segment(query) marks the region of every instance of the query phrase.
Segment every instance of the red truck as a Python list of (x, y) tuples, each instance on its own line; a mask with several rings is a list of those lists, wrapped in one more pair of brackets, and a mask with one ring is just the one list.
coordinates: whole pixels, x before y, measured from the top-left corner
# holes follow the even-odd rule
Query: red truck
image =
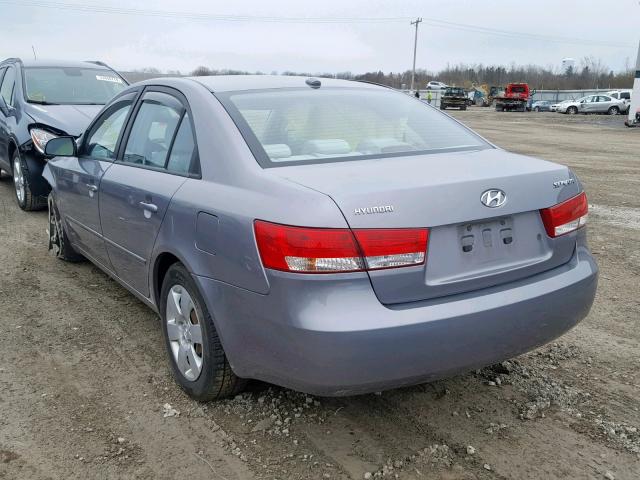
[(530, 95), (530, 90), (527, 83), (509, 83), (506, 87), (503, 93), (494, 97), (496, 111), (518, 111), (525, 112)]

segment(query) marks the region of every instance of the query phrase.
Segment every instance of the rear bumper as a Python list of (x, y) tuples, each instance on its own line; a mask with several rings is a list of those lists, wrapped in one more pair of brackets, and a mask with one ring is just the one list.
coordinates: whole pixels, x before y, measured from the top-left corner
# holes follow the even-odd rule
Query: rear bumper
[(258, 379), (308, 393), (335, 396), (371, 392), (428, 381), (485, 366), (516, 356), (546, 343), (568, 331), (587, 315), (592, 305), (597, 285), (597, 267), (586, 247), (579, 247), (570, 262), (553, 270), (519, 281), (470, 293), (422, 302), (386, 307), (378, 301), (365, 274), (333, 276), (310, 276), (302, 283), (296, 275), (268, 272), (271, 289), (269, 295), (260, 295), (203, 277), (195, 277), (212, 312), (232, 367), (238, 376)]

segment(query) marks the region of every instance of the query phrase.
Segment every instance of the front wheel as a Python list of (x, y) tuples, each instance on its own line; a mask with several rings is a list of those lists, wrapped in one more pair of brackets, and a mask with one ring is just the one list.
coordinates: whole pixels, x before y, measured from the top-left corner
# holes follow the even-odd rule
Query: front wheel
[(540, 112), (540, 108), (538, 107), (534, 107), (534, 112), (538, 113)]
[(619, 108), (617, 106), (613, 106), (609, 108), (607, 112), (610, 115), (618, 115), (620, 112)]
[(171, 367), (175, 380), (188, 395), (197, 400), (206, 401), (228, 397), (236, 394), (243, 389), (246, 381), (236, 376), (232, 370), (206, 304), (189, 272), (181, 264), (177, 263), (170, 267), (165, 276), (161, 291), (160, 306), (163, 334)]
[(28, 169), (27, 162), (23, 159), (18, 150), (15, 150), (12, 160), (13, 176), (16, 199), (19, 206), (22, 210), (27, 211), (42, 210), (47, 204), (47, 198), (33, 194), (31, 186), (33, 182), (31, 174)]
[(567, 107), (566, 113), (570, 115), (574, 115), (578, 113), (578, 111), (577, 107), (573, 106), (572, 106), (568, 108)]

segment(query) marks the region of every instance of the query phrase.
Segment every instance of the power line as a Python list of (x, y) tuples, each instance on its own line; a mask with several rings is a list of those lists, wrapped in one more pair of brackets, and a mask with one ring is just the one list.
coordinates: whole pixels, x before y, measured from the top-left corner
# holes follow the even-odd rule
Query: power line
[[(201, 21), (242, 22), (275, 23), (306, 24), (365, 24), (388, 23), (402, 23), (413, 20), (409, 17), (291, 17), (247, 15), (229, 15), (191, 12), (141, 9), (121, 7), (114, 7), (92, 4), (84, 4), (38, 0), (0, 0), (0, 4), (9, 4), (22, 7), (34, 7), (73, 11), (77, 12), (133, 16), (140, 16)], [(457, 30), (498, 37), (528, 39), (551, 43), (584, 45), (617, 48), (634, 48), (634, 46), (618, 42), (610, 42), (581, 38), (547, 35), (497, 29), (475, 25), (452, 22), (431, 18), (423, 18), (424, 23), (439, 28)]]

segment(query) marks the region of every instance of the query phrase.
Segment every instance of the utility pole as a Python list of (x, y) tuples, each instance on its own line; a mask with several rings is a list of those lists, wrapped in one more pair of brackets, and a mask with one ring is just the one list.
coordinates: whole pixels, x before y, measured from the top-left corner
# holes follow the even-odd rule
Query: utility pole
[(415, 21), (410, 22), (411, 25), (415, 25), (415, 34), (414, 45), (413, 60), (413, 64), (411, 82), (410, 90), (413, 91), (414, 89), (415, 74), (416, 56), (417, 49), (418, 29), (419, 23), (423, 22), (422, 18), (418, 17)]

